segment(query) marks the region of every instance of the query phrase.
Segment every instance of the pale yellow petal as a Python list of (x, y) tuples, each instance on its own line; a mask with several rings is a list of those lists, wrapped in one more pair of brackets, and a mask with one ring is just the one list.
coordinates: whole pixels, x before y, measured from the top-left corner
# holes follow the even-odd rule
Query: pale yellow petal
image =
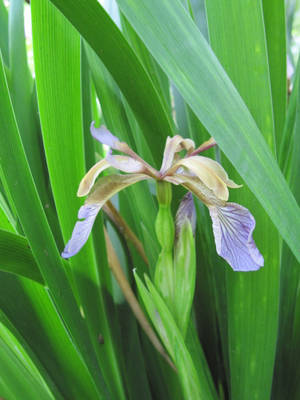
[(160, 171), (163, 175), (173, 164), (175, 154), (182, 150), (186, 150), (188, 152), (192, 151), (195, 147), (194, 142), (190, 139), (185, 139), (178, 135), (173, 136), (172, 138), (168, 137), (167, 139), (164, 152), (163, 159)]
[(133, 158), (128, 156), (118, 155), (114, 155), (108, 154), (106, 158), (110, 165), (115, 168), (120, 170), (121, 171), (129, 173), (139, 173), (144, 172), (147, 170), (147, 166), (143, 163)]
[(190, 191), (204, 203), (208, 206), (224, 206), (226, 203), (226, 201), (222, 200), (215, 195), (213, 191), (209, 188), (195, 176), (190, 176), (182, 174), (173, 174), (172, 176), (168, 176), (163, 179), (166, 180), (174, 184), (181, 185), (185, 187), (186, 189)]
[(149, 175), (143, 174), (133, 174), (127, 175), (113, 174), (101, 178), (97, 181), (93, 188), (93, 189), (86, 200), (85, 204), (96, 204), (101, 207), (114, 195), (125, 188), (138, 182), (143, 180), (150, 179)]
[(90, 191), (98, 175), (106, 169), (110, 167), (110, 165), (107, 161), (106, 159), (102, 159), (93, 166), (87, 173), (83, 178), (80, 183), (77, 193), (77, 196), (80, 197), (87, 195)]
[(202, 163), (206, 165), (214, 171), (219, 178), (223, 180), (226, 185), (231, 188), (239, 188), (243, 185), (239, 185), (235, 183), (235, 182), (228, 178), (228, 175), (224, 168), (216, 161), (211, 159), (207, 157), (200, 156), (196, 156), (200, 161)]
[[(195, 157), (189, 157), (179, 160), (177, 164), (178, 167), (183, 166), (196, 175), (208, 188), (212, 190), (219, 199), (227, 201), (229, 197), (229, 194), (226, 183), (217, 175), (214, 169), (210, 167), (209, 163), (202, 162), (201, 158), (205, 157), (193, 156)], [(224, 171), (225, 175), (227, 173)], [(227, 177), (223, 176), (225, 179)]]

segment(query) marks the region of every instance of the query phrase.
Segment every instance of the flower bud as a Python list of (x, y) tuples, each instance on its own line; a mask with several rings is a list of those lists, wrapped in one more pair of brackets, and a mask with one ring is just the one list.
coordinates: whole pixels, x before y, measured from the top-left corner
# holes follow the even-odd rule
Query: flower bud
[(194, 294), (195, 289), (196, 267), (196, 257), (194, 237), (195, 225), (195, 213), (192, 195), (189, 192), (183, 199), (179, 207), (176, 217), (177, 240), (176, 242), (174, 258), (174, 287), (173, 310), (176, 321), (184, 337), (187, 331)]

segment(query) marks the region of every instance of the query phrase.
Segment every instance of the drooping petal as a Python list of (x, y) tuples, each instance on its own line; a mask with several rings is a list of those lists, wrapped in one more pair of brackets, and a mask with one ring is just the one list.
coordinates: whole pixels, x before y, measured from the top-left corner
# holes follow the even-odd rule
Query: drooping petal
[(96, 217), (101, 207), (96, 204), (90, 204), (86, 205), (83, 205), (79, 210), (78, 214), (78, 218), (83, 220), (76, 222), (71, 238), (67, 244), (64, 250), (61, 254), (63, 258), (68, 258), (73, 256), (79, 252), (79, 251), (87, 241)]
[(234, 188), (241, 187), (233, 182), (234, 181), (229, 180), (226, 172), (220, 164), (213, 160), (206, 157), (198, 156), (192, 156), (180, 160), (171, 168), (174, 170), (183, 166), (190, 172), (196, 175), (208, 188), (212, 190), (217, 197), (223, 200), (227, 201), (229, 196), (227, 186)]
[(99, 179), (93, 188), (93, 190), (88, 197), (85, 203), (79, 210), (78, 215), (78, 219), (82, 219), (82, 221), (77, 221), (74, 228), (71, 238), (67, 244), (62, 254), (62, 257), (67, 258), (71, 257), (77, 253), (83, 246), (86, 242), (88, 238), (98, 212), (99, 212), (105, 203), (115, 194), (128, 186), (149, 178), (149, 176), (144, 174), (140, 174), (122, 175), (116, 174), (103, 177)]
[(178, 135), (173, 136), (172, 138), (168, 137), (167, 139), (164, 152), (163, 159), (160, 171), (163, 174), (172, 166), (175, 154), (180, 151), (184, 149), (188, 152), (194, 150), (195, 146), (194, 142), (190, 139), (185, 139)]
[(209, 209), (213, 224), (213, 231), (216, 245), (217, 253), (226, 260), (235, 271), (254, 271), (259, 269), (264, 264), (264, 260), (256, 246), (252, 236), (253, 231), (255, 227), (255, 220), (249, 210), (242, 206), (234, 203), (228, 203), (223, 207), (209, 207)]
[(96, 179), (100, 173), (111, 166), (109, 162), (105, 159), (102, 159), (93, 166), (87, 173), (83, 178), (80, 183), (77, 193), (78, 198), (79, 197), (86, 196), (90, 191)]
[(176, 185), (183, 185), (186, 189), (190, 191), (204, 203), (208, 206), (225, 206), (226, 202), (217, 197), (212, 190), (207, 187), (197, 176), (193, 176), (184, 174), (172, 174), (174, 175), (164, 177), (164, 181), (165, 180)]
[(149, 175), (143, 174), (133, 174), (127, 175), (113, 174), (101, 178), (97, 181), (85, 202), (85, 204), (97, 204), (101, 207), (113, 196), (120, 191), (131, 185), (143, 180), (150, 179)]
[(192, 231), (195, 236), (196, 222), (196, 214), (194, 202), (193, 197), (191, 192), (188, 192), (182, 199), (179, 205), (176, 215), (175, 227), (176, 233), (176, 237), (178, 237), (179, 232), (181, 228), (187, 219), (189, 221), (192, 227)]
[(112, 155), (109, 153), (106, 157), (106, 159), (111, 166), (121, 171), (129, 173), (140, 173), (145, 171), (145, 165), (139, 161), (136, 160), (131, 157), (127, 156), (116, 155)]

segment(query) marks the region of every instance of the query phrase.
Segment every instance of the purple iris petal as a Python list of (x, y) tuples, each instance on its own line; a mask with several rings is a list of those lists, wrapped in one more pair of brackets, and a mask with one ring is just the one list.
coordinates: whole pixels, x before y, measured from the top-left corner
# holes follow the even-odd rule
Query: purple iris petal
[(94, 120), (91, 124), (90, 129), (92, 136), (97, 140), (103, 144), (107, 145), (113, 149), (118, 150), (119, 148), (118, 144), (120, 143), (119, 139), (106, 129), (104, 126), (99, 126), (101, 127), (97, 128), (95, 126)]
[(259, 269), (264, 263), (263, 257), (258, 250), (252, 237), (252, 234), (255, 227), (255, 220), (251, 213), (246, 208), (234, 203), (228, 203), (223, 207), (219, 207), (213, 206), (209, 207), (210, 214), (213, 222), (213, 229), (216, 245), (217, 253), (226, 260), (235, 271), (254, 271)]
[(79, 251), (87, 241), (96, 217), (101, 207), (96, 204), (88, 204), (82, 206), (79, 210), (78, 214), (78, 218), (83, 220), (81, 221), (77, 221), (73, 230), (72, 236), (61, 255), (64, 258), (68, 258), (73, 256), (79, 252)]
[(187, 219), (191, 224), (193, 234), (195, 234), (196, 224), (196, 214), (194, 202), (193, 197), (191, 192), (188, 192), (182, 199), (179, 205), (176, 215), (176, 237), (177, 237), (180, 231), (182, 226)]

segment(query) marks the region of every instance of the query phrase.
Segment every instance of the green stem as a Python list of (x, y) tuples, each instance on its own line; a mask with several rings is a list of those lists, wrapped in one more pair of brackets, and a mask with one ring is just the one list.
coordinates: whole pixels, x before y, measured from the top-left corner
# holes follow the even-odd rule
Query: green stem
[(158, 241), (161, 247), (161, 251), (156, 266), (154, 280), (156, 286), (170, 307), (172, 307), (174, 295), (174, 279), (173, 256), (173, 248), (175, 228), (170, 206), (171, 206), (172, 194), (172, 188), (170, 183), (159, 181), (157, 183), (157, 197), (159, 205), (159, 209), (155, 224), (155, 228)]

